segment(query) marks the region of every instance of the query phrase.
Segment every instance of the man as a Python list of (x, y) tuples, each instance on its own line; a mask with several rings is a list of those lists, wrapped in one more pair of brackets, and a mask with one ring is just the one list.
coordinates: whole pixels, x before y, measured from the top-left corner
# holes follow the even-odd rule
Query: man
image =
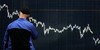
[[(38, 35), (38, 34), (34, 25), (28, 21), (27, 20), (28, 16), (29, 18), (30, 12), (28, 8), (22, 8), (19, 12), (19, 18), (13, 22), (9, 24), (5, 33), (4, 40), (3, 50), (35, 50), (35, 49), (33, 45), (32, 39), (36, 39)], [(26, 33), (27, 33), (27, 34), (26, 35)]]

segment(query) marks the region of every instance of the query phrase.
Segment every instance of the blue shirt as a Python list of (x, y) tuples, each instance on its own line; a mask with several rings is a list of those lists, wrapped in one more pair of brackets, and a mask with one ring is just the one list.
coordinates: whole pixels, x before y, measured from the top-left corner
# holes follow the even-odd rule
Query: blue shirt
[(36, 39), (38, 35), (37, 31), (34, 25), (28, 21), (24, 18), (19, 18), (13, 22), (9, 24), (6, 30), (4, 38), (4, 46), (3, 46), (5, 50), (5, 44), (8, 43), (8, 48), (7, 46), (6, 50), (11, 50), (12, 45), (11, 47), (11, 41), (9, 36), (8, 35), (7, 31), (8, 29), (17, 28), (25, 29), (31, 32), (32, 34), (30, 37), (30, 42), (29, 40), (31, 50), (35, 50), (32, 40), (32, 39)]

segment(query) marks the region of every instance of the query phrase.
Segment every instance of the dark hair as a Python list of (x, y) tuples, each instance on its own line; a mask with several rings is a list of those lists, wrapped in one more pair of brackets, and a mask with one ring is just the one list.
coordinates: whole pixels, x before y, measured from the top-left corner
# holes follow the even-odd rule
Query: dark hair
[(24, 14), (30, 14), (30, 12), (29, 8), (25, 7), (23, 8), (21, 8), (20, 11), (21, 12)]

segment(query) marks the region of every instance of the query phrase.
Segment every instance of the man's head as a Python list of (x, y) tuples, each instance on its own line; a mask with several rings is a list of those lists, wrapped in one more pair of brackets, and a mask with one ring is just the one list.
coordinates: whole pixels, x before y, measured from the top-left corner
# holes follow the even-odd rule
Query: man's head
[(30, 16), (30, 12), (29, 8), (23, 8), (21, 9), (20, 9), (19, 13), (19, 17), (22, 18), (26, 18)]

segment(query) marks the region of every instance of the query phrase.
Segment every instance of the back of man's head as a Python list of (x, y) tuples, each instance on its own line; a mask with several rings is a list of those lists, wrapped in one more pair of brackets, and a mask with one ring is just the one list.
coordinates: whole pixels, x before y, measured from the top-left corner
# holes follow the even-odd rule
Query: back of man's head
[(30, 9), (26, 7), (22, 8), (21, 7), (20, 12), (22, 12), (24, 14), (30, 15)]

